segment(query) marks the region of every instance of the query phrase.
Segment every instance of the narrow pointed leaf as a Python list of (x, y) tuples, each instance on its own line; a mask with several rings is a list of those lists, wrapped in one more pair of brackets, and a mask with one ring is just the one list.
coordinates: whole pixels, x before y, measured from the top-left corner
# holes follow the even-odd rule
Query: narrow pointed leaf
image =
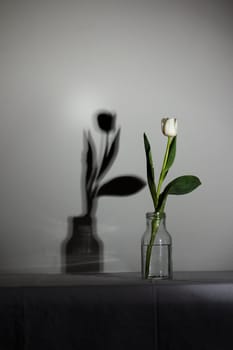
[(175, 159), (176, 151), (176, 142), (177, 136), (175, 136), (172, 140), (169, 150), (168, 158), (166, 164), (165, 169), (166, 173), (166, 175), (168, 171), (171, 167)]
[(156, 208), (157, 195), (156, 191), (156, 187), (154, 173), (154, 169), (152, 157), (150, 144), (148, 139), (145, 133), (144, 134), (144, 144), (146, 156), (147, 177), (147, 179), (148, 184), (151, 194), (154, 205)]
[(119, 149), (120, 130), (119, 128), (112, 143), (108, 152), (108, 154), (105, 149), (105, 151), (101, 166), (97, 178), (100, 179), (104, 174), (108, 170), (109, 170), (115, 159)]
[(160, 178), (161, 176), (161, 182), (163, 182), (166, 177), (168, 172), (172, 165), (175, 159), (176, 151), (176, 137), (177, 136), (173, 137), (168, 151), (168, 157), (164, 168), (161, 173)]
[(119, 177), (113, 178), (113, 179), (103, 184), (99, 189), (97, 193), (97, 196), (126, 196), (134, 194), (141, 190), (146, 184), (141, 178), (134, 176), (121, 176)]

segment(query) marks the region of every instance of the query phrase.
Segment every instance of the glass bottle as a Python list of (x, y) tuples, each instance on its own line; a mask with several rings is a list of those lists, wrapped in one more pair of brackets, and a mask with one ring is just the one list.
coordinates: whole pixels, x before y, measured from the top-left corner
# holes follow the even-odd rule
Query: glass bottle
[(142, 238), (141, 246), (142, 270), (142, 278), (151, 279), (172, 279), (172, 239), (166, 228), (166, 214), (164, 213), (154, 212), (156, 213), (146, 213), (146, 221), (147, 223), (146, 230)]

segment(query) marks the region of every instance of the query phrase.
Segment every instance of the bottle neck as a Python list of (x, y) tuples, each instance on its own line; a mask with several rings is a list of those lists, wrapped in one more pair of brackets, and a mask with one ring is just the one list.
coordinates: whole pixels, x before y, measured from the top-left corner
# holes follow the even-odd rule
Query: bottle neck
[(156, 212), (146, 213), (147, 226), (149, 229), (152, 225), (152, 222), (156, 222), (158, 226), (163, 227), (166, 231), (166, 215), (167, 214), (163, 213)]

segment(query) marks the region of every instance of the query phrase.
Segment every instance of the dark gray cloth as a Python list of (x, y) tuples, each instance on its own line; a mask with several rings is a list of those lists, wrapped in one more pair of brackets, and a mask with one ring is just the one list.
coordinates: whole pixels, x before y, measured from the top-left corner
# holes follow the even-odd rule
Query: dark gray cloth
[(91, 349), (104, 350), (132, 350), (136, 349), (171, 350), (227, 350), (232, 348), (233, 338), (233, 280), (222, 278), (184, 278), (180, 276), (177, 280), (156, 282), (142, 281), (138, 275), (119, 274), (115, 276), (90, 277), (73, 277), (74, 283), (67, 283), (67, 276), (63, 285), (63, 277), (58, 276), (56, 284), (54, 277), (44, 276), (30, 278), (24, 276), (21, 283), (15, 280), (6, 279), (4, 283), (0, 281), (0, 350), (87, 350)]
[(158, 317), (157, 331), (158, 339), (158, 350), (227, 350), (233, 349), (233, 283), (190, 283), (175, 284), (161, 285), (156, 288), (157, 298), (156, 304)]

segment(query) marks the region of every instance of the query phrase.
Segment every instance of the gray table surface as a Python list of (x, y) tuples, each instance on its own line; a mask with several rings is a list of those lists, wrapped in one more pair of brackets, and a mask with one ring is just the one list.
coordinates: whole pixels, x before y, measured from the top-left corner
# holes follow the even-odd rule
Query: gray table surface
[(155, 283), (159, 284), (190, 283), (233, 283), (233, 271), (175, 271), (172, 280), (143, 280), (139, 272), (102, 273), (96, 274), (75, 275), (65, 274), (0, 274), (0, 287), (13, 287), (38, 286), (42, 287), (51, 286), (70, 286), (89, 285), (93, 285), (134, 284), (138, 285)]

